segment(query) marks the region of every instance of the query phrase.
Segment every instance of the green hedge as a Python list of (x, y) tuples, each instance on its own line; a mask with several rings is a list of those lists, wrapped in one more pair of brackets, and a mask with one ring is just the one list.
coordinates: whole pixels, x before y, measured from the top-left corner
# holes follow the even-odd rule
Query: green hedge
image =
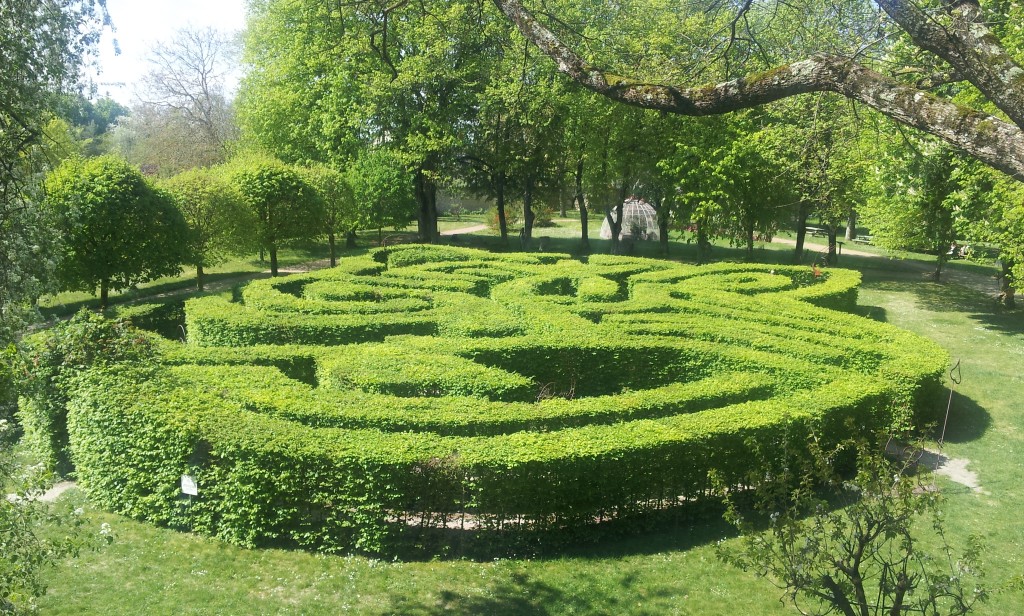
[[(409, 245), (371, 251), (320, 273), (251, 283), (234, 302), (216, 298), (191, 299), (185, 307), (189, 344), (163, 343), (158, 349), (163, 368), (157, 376), (113, 370), (91, 372), (72, 396), (69, 415), (72, 454), (83, 484), (97, 500), (116, 511), (214, 535), (242, 545), (288, 544), (332, 551), (358, 550), (392, 553), (409, 533), (458, 526), (482, 531), (577, 529), (599, 521), (669, 508), (710, 494), (709, 473), (738, 484), (750, 472), (751, 448), (783, 451), (782, 443), (804, 438), (812, 430), (825, 440), (935, 420), (947, 357), (936, 345), (911, 334), (851, 314), (860, 276), (841, 270), (742, 265), (690, 266), (635, 258), (594, 256), (584, 262), (550, 254), (495, 255), (461, 248)], [(196, 476), (201, 495), (190, 503), (177, 494), (181, 474)]]

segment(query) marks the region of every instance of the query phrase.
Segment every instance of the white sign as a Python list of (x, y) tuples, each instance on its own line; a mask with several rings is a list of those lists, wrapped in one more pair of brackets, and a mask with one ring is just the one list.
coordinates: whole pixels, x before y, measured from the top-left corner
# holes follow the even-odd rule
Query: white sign
[(198, 489), (197, 484), (194, 478), (188, 475), (181, 475), (181, 492), (187, 495), (198, 496)]

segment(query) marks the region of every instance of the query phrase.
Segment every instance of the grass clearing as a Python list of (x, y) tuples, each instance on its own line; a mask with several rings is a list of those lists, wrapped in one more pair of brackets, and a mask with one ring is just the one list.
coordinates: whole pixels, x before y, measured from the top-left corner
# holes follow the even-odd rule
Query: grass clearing
[[(101, 512), (92, 512), (94, 524), (110, 522), (118, 538), (112, 546), (64, 563), (50, 575), (50, 592), (39, 602), (43, 614), (443, 614), (793, 614), (778, 602), (780, 592), (767, 582), (718, 562), (713, 545), (721, 539), (731, 542), (734, 532), (722, 522), (680, 523), (594, 546), (581, 546), (557, 557), (487, 561), (383, 562), (363, 557), (325, 556), (296, 551), (239, 549), (214, 540), (158, 528)], [(863, 267), (864, 281), (860, 296), (863, 314), (932, 338), (962, 362), (963, 381), (956, 389), (943, 452), (952, 457), (968, 459), (987, 495), (941, 478), (937, 481), (948, 498), (944, 517), (950, 542), (959, 548), (969, 534), (981, 534), (987, 545), (982, 557), (990, 590), (998, 590), (1014, 577), (1024, 575), (1024, 527), (1019, 520), (1024, 501), (1019, 479), (1024, 473), (1024, 311), (1002, 312), (989, 297), (958, 283), (939, 284), (922, 279), (921, 272), (895, 260), (843, 256), (842, 265)], [(1020, 590), (999, 591), (975, 612), (986, 616), (1017, 613), (1024, 601)], [(767, 245), (757, 253), (760, 260), (784, 263), (791, 258), (791, 247)], [(719, 245), (715, 256), (742, 260), (742, 252)], [(689, 246), (673, 245), (674, 258), (687, 258)], [(973, 271), (978, 265), (955, 263), (953, 269)], [(81, 493), (73, 490), (66, 498), (82, 499)]]

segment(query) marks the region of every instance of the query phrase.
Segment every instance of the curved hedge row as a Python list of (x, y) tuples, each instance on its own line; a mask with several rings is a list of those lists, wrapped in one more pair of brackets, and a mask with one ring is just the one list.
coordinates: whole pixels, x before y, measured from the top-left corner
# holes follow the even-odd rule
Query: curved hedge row
[[(80, 479), (94, 498), (115, 511), (167, 524), (187, 526), (247, 546), (283, 541), (316, 549), (385, 551), (411, 529), (562, 529), (672, 507), (710, 492), (709, 471), (738, 484), (751, 469), (750, 447), (770, 449), (813, 430), (824, 438), (932, 420), (947, 358), (937, 346), (912, 334), (832, 308), (853, 308), (860, 276), (850, 271), (747, 265), (688, 266), (640, 259), (594, 256), (584, 263), (559, 255), (497, 255), (451, 247), (400, 246), (345, 260), (332, 271), (250, 283), (237, 304), (214, 298), (191, 299), (186, 307), (189, 345), (166, 343), (161, 374), (96, 373), (84, 379), (69, 408), (71, 446)], [(183, 473), (197, 478), (200, 494), (191, 504), (181, 500), (177, 481)]]

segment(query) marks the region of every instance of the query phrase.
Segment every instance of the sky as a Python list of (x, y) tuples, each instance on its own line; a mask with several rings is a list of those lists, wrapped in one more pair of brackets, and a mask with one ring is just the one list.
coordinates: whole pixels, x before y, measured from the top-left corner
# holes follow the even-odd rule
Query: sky
[[(109, 96), (125, 106), (134, 103), (135, 85), (149, 69), (146, 58), (153, 45), (158, 42), (171, 40), (178, 29), (190, 26), (196, 28), (212, 27), (225, 32), (241, 31), (245, 25), (245, 0), (107, 0), (107, 6), (116, 32), (105, 31), (99, 47), (99, 74), (89, 71), (86, 76), (96, 81), (98, 97)], [(116, 37), (121, 54), (115, 55), (113, 42)]]

